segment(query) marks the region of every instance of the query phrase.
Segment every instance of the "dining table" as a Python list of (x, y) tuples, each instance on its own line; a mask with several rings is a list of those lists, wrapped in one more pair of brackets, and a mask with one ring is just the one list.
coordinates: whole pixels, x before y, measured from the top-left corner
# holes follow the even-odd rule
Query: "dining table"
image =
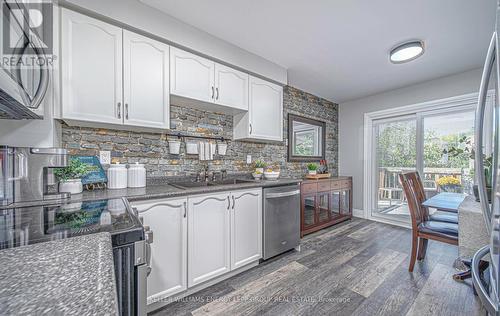
[[(424, 201), (422, 205), (428, 208), (433, 208), (439, 211), (444, 211), (458, 213), (458, 257), (454, 264), (455, 267), (462, 271), (453, 275), (454, 280), (461, 281), (471, 277), (471, 273), (470, 269), (471, 259), (475, 252), (489, 242), (489, 238), (483, 216), (480, 203), (476, 201), (475, 196), (468, 196), (462, 193), (442, 192)], [(483, 270), (487, 268), (488, 265), (487, 260), (481, 263), (480, 269)]]
[(433, 208), (438, 210), (451, 212), (458, 213), (459, 208), (460, 204), (465, 200), (466, 195), (461, 193), (446, 192), (442, 192), (424, 201), (422, 205), (429, 208)]

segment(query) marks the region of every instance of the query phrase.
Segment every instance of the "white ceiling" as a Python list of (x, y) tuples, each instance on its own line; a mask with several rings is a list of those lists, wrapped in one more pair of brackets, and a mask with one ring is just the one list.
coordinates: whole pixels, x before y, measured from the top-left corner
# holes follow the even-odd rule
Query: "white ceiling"
[[(336, 102), (341, 102), (476, 68), (481, 67), (494, 26), (496, 0), (310, 0), (141, 0), (141, 1), (191, 25), (287, 68), (290, 85)], [(406, 64), (393, 65), (388, 61), (388, 53), (393, 46), (408, 39), (423, 39), (427, 50), (421, 58)]]

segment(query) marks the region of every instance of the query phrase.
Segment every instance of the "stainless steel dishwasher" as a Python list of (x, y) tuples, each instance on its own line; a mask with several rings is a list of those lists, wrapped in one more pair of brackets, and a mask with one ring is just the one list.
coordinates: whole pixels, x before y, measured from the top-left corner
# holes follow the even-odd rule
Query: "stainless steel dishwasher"
[(291, 249), (298, 247), (300, 243), (300, 185), (287, 185), (278, 187), (264, 188), (263, 193), (264, 198), (263, 201), (263, 258), (265, 260)]

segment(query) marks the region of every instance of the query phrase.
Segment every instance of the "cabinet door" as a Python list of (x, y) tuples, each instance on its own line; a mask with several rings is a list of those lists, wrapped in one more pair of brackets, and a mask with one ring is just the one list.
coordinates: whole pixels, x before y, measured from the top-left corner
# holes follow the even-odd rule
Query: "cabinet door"
[(147, 127), (169, 129), (169, 110), (170, 106), (169, 95), (169, 46), (165, 44), (137, 34), (124, 30), (123, 40), (124, 78), (124, 124), (129, 125)]
[(61, 28), (62, 26), (61, 38), (62, 98), (62, 118), (96, 122), (122, 124), (122, 115), (123, 111), (122, 100), (122, 29), (98, 20), (66, 9), (62, 9)]
[(318, 202), (317, 217), (317, 221), (318, 223), (322, 223), (329, 222), (330, 220), (330, 212), (331, 208), (330, 201), (330, 193), (328, 192), (322, 192), (318, 193)]
[(231, 270), (236, 269), (261, 258), (262, 256), (262, 189), (252, 190), (232, 192), (231, 198), (232, 200), (231, 223)]
[(249, 101), (250, 127), (250, 137), (267, 140), (282, 141), (283, 139), (283, 107), (282, 103), (283, 95), (283, 88), (277, 85), (261, 79), (250, 76), (250, 96)]
[(190, 287), (211, 279), (230, 271), (230, 193), (214, 194), (188, 198), (188, 286)]
[(215, 88), (214, 81), (215, 63), (211, 61), (193, 54), (171, 47), (170, 52), (170, 79), (171, 83), (170, 90), (171, 94), (179, 96), (207, 102), (213, 102), (215, 97)]
[(342, 193), (339, 191), (335, 191), (331, 192), (331, 218), (334, 219), (335, 219), (342, 215), (341, 214), (341, 213)]
[(341, 204), (340, 211), (342, 215), (345, 215), (350, 216), (352, 212), (351, 211), (351, 190), (343, 190), (341, 194)]
[(215, 85), (216, 89), (215, 96), (215, 103), (241, 110), (248, 111), (248, 103), (249, 75), (226, 66), (219, 64), (215, 64)]
[(316, 225), (316, 209), (317, 197), (316, 193), (315, 193), (308, 195), (304, 195), (302, 198), (302, 230), (306, 230)]
[(149, 226), (153, 234), (153, 242), (151, 245), (151, 271), (147, 281), (147, 290), (148, 304), (150, 304), (183, 291), (187, 289), (187, 199), (174, 199), (172, 200), (160, 200), (134, 203), (133, 207), (137, 208), (143, 218), (144, 225)]

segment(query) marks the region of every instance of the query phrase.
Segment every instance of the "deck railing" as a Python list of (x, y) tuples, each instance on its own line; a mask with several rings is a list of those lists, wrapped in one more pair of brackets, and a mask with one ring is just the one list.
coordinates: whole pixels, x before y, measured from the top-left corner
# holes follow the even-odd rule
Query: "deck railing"
[[(396, 204), (404, 202), (404, 195), (399, 180), (399, 174), (408, 171), (413, 171), (416, 169), (403, 167), (399, 168), (393, 167), (379, 167), (379, 188), (378, 197), (379, 201), (384, 201), (389, 202), (389, 205), (393, 205), (393, 201)], [(470, 193), (472, 188), (472, 177), (468, 173), (468, 169), (452, 168), (425, 168), (422, 180), (428, 198), (438, 193), (440, 189), (437, 183), (438, 179), (445, 176), (452, 176), (460, 180), (463, 192)]]

